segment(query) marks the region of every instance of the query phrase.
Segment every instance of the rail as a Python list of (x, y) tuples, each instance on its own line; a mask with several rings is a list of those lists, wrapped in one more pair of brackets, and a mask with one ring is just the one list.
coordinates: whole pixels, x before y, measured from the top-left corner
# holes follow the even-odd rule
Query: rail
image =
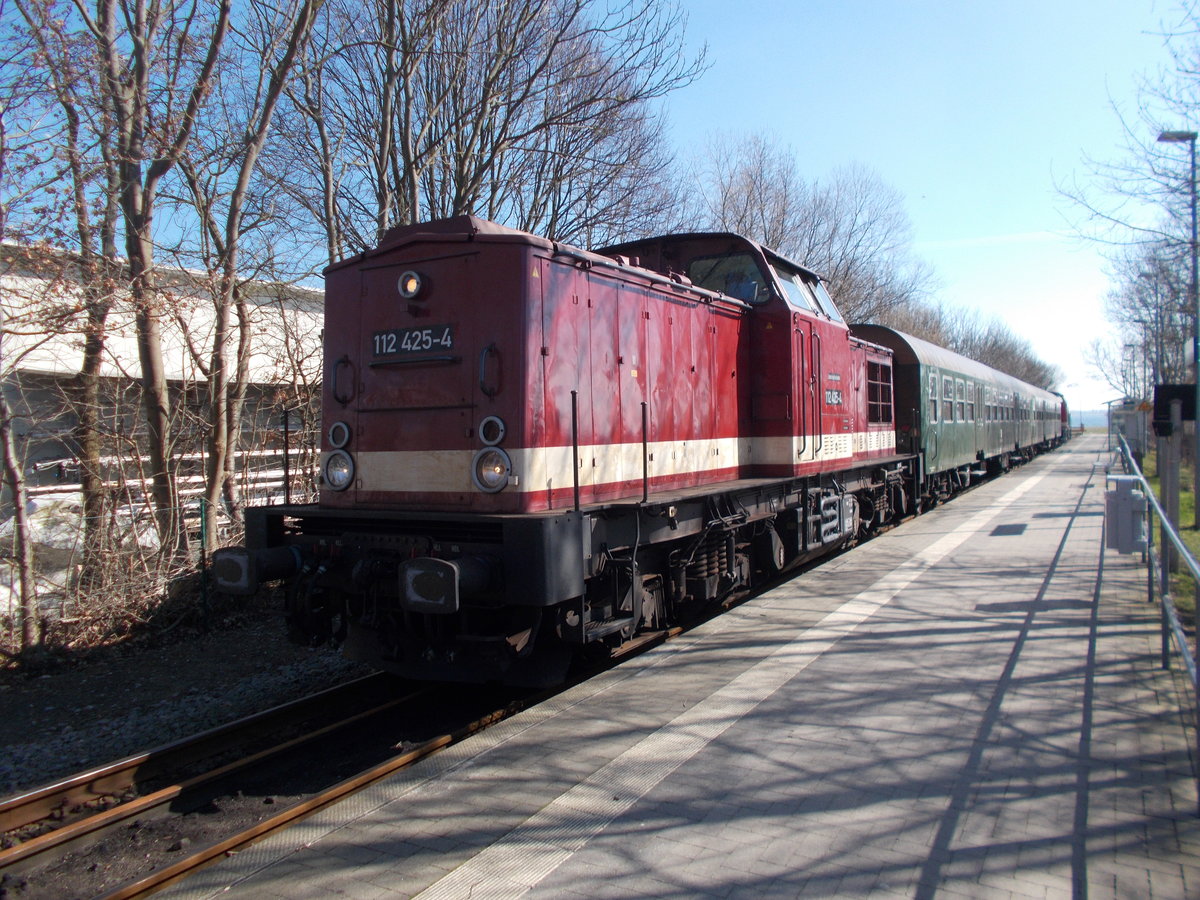
[[(1149, 603), (1155, 603), (1156, 580), (1158, 584), (1158, 603), (1161, 615), (1161, 666), (1165, 670), (1171, 667), (1171, 642), (1173, 638), (1178, 653), (1183, 659), (1193, 691), (1197, 740), (1196, 753), (1197, 766), (1196, 773), (1198, 792), (1200, 796), (1200, 685), (1198, 681), (1196, 660), (1190, 648), (1171, 595), (1169, 554), (1158, 554), (1154, 545), (1153, 517), (1157, 515), (1163, 540), (1169, 540), (1180, 562), (1185, 565), (1195, 580), (1196, 585), (1200, 586), (1200, 564), (1188, 549), (1139, 467), (1123, 435), (1118, 435), (1119, 447), (1126, 473), (1137, 479), (1148, 502), (1149, 512), (1146, 525), (1147, 597)], [(1200, 602), (1195, 615), (1200, 626)], [(1200, 627), (1196, 636), (1200, 642)], [(1200, 601), (1200, 588), (1196, 592)]]

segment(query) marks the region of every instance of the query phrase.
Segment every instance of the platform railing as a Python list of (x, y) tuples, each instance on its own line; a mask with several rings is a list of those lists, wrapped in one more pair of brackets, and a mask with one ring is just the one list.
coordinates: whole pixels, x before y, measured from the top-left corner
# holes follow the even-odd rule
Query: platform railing
[[(1171, 669), (1171, 640), (1186, 667), (1196, 705), (1195, 716), (1197, 743), (1194, 766), (1200, 800), (1200, 684), (1197, 679), (1197, 666), (1195, 657), (1188, 643), (1171, 593), (1169, 555), (1157, 552), (1154, 542), (1154, 519), (1157, 517), (1163, 544), (1169, 541), (1180, 563), (1188, 568), (1196, 583), (1200, 587), (1200, 565), (1185, 544), (1138, 465), (1123, 435), (1118, 435), (1120, 452), (1126, 473), (1138, 480), (1149, 506), (1146, 526), (1147, 598), (1150, 603), (1156, 603), (1156, 585), (1161, 624), (1161, 664), (1163, 669)], [(1197, 636), (1200, 641), (1200, 589), (1197, 589)]]
[(1164, 540), (1169, 540), (1180, 563), (1186, 567), (1200, 586), (1200, 565), (1185, 544), (1137, 463), (1124, 437), (1119, 435), (1119, 445), (1124, 468), (1127, 474), (1137, 479), (1148, 502), (1149, 510), (1146, 533), (1146, 552), (1148, 569), (1147, 588), (1148, 602), (1156, 602), (1156, 584), (1158, 596), (1157, 601), (1162, 613), (1162, 643), (1161, 660), (1163, 669), (1170, 669), (1170, 644), (1173, 637), (1177, 652), (1183, 659), (1194, 688), (1197, 684), (1197, 665), (1188, 645), (1170, 589), (1170, 572), (1165, 555), (1158, 552), (1154, 544), (1154, 517), (1158, 519), (1159, 530)]

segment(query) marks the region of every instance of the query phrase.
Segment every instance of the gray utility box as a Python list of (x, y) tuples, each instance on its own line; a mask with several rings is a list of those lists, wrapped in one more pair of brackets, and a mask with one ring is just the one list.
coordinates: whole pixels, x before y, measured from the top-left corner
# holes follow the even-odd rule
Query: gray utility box
[(1147, 500), (1140, 488), (1140, 480), (1133, 476), (1114, 476), (1107, 479), (1112, 488), (1106, 491), (1105, 498), (1106, 549), (1115, 550), (1122, 555), (1146, 550), (1146, 530), (1145, 521)]

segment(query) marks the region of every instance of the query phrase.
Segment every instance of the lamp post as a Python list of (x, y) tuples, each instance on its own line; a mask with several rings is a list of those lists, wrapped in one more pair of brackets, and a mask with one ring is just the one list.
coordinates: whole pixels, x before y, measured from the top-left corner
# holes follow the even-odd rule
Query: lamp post
[[(1163, 370), (1163, 335), (1164, 325), (1162, 321), (1158, 274), (1157, 269), (1152, 272), (1140, 272), (1138, 277), (1151, 283), (1153, 300), (1153, 319), (1138, 320), (1146, 332), (1153, 335), (1153, 355), (1151, 359), (1151, 380), (1149, 384), (1150, 395), (1148, 399), (1153, 399), (1154, 386), (1165, 381)], [(1145, 338), (1148, 353), (1149, 351), (1149, 339)]]
[[(1200, 304), (1200, 263), (1198, 259), (1197, 226), (1196, 144), (1197, 131), (1162, 131), (1156, 140), (1166, 143), (1188, 143), (1190, 151), (1190, 174), (1189, 183), (1191, 230), (1190, 246), (1191, 266), (1191, 276), (1189, 292), (1189, 304), (1193, 317), (1193, 358), (1195, 381), (1195, 415), (1200, 419)], [(1193, 463), (1194, 474), (1193, 499), (1195, 509), (1194, 527), (1200, 530), (1200, 421), (1193, 423), (1195, 441)]]
[[(1190, 178), (1189, 182), (1191, 225), (1190, 253), (1191, 257), (1190, 307), (1195, 317), (1193, 323), (1193, 357), (1195, 380), (1195, 420), (1193, 424), (1196, 441), (1196, 451), (1193, 463), (1195, 476), (1193, 500), (1195, 509), (1194, 527), (1200, 529), (1200, 264), (1198, 260), (1197, 219), (1196, 150), (1197, 131), (1163, 131), (1158, 137), (1158, 142), (1173, 143), (1188, 143), (1190, 150)], [(1196, 651), (1200, 654), (1200, 581), (1195, 586), (1195, 617)], [(1197, 696), (1196, 722), (1197, 726), (1196, 749), (1200, 753), (1200, 690)]]

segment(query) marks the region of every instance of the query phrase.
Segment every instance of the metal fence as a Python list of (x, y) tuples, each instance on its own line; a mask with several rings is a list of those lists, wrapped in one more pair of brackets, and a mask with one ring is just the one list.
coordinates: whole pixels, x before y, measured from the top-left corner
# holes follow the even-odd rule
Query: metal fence
[[(1172, 648), (1184, 662), (1192, 688), (1195, 704), (1197, 745), (1196, 760), (1200, 767), (1200, 686), (1197, 680), (1197, 666), (1195, 657), (1189, 645), (1172, 597), (1170, 578), (1172, 557), (1191, 573), (1196, 585), (1200, 587), (1200, 565), (1185, 544), (1141, 470), (1124, 436), (1118, 435), (1123, 465), (1127, 475), (1136, 478), (1147, 501), (1145, 554), (1147, 565), (1147, 600), (1159, 605), (1161, 626), (1161, 663), (1163, 670), (1171, 667)], [(1197, 636), (1200, 640), (1200, 588), (1198, 588), (1196, 615)], [(1159, 547), (1155, 546), (1154, 538), (1156, 517), (1160, 536)], [(1196, 772), (1198, 791), (1200, 791), (1200, 768)]]

